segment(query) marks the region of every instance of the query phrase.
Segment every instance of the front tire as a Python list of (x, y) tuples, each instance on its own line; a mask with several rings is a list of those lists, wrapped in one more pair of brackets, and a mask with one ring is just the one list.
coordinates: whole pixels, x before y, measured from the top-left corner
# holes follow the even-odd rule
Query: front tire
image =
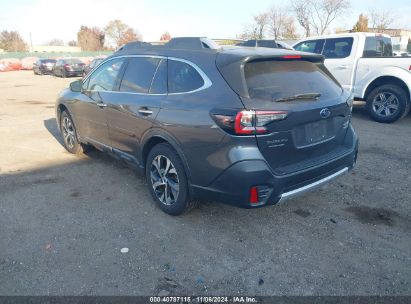
[(190, 199), (188, 187), (188, 179), (182, 162), (180, 158), (173, 148), (168, 144), (163, 143), (155, 146), (150, 152), (147, 158), (146, 167), (146, 177), (150, 192), (154, 200), (160, 208), (166, 213), (172, 215), (179, 215), (191, 209), (195, 204)]
[(407, 93), (402, 87), (396, 85), (388, 84), (377, 87), (371, 91), (366, 100), (366, 108), (369, 114), (375, 121), (383, 123), (390, 123), (394, 122), (408, 114), (410, 108), (410, 104)]
[(90, 150), (90, 146), (81, 143), (78, 139), (78, 135), (73, 121), (70, 115), (67, 111), (63, 111), (61, 115), (60, 122), (60, 130), (63, 137), (65, 147), (68, 152), (75, 154), (81, 154), (86, 152)]

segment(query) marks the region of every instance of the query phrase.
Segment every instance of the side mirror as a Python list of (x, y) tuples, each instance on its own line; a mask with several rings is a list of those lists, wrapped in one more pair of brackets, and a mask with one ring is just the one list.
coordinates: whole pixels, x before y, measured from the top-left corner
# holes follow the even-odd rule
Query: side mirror
[(78, 81), (71, 82), (70, 85), (70, 90), (73, 92), (81, 92), (82, 90), (82, 81), (80, 80), (76, 80)]

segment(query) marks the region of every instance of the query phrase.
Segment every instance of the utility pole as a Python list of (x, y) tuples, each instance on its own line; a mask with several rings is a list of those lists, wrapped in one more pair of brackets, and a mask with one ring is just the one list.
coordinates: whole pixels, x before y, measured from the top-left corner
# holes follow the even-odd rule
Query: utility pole
[(32, 36), (31, 32), (29, 33), (30, 39), (30, 45), (31, 47), (30, 52), (33, 52), (33, 45), (32, 40)]

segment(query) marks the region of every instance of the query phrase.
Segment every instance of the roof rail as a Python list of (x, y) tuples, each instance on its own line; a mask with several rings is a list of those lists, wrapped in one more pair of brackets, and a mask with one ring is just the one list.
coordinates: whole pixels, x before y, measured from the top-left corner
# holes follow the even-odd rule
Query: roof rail
[(120, 52), (121, 53), (126, 52), (133, 51), (137, 49), (155, 49), (162, 48), (175, 49), (198, 50), (212, 49), (211, 50), (219, 49), (221, 47), (217, 43), (210, 39), (205, 37), (177, 37), (172, 39), (163, 45), (154, 45), (150, 43), (146, 42), (137, 41), (128, 43), (119, 48), (116, 53)]

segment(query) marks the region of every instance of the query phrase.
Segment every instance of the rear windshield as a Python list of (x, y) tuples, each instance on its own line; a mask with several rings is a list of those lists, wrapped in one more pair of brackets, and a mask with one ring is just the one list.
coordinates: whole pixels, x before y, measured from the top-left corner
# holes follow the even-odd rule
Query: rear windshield
[(338, 97), (342, 92), (342, 88), (321, 63), (314, 63), (307, 61), (296, 61), (298, 60), (286, 61), (271, 60), (269, 61), (256, 61), (245, 64), (245, 76), (249, 94), (251, 98), (269, 100), (279, 99), (301, 94), (313, 93), (317, 93), (321, 94), (320, 99), (328, 99)]
[(53, 59), (42, 59), (41, 62), (44, 63), (54, 63), (57, 61)]

